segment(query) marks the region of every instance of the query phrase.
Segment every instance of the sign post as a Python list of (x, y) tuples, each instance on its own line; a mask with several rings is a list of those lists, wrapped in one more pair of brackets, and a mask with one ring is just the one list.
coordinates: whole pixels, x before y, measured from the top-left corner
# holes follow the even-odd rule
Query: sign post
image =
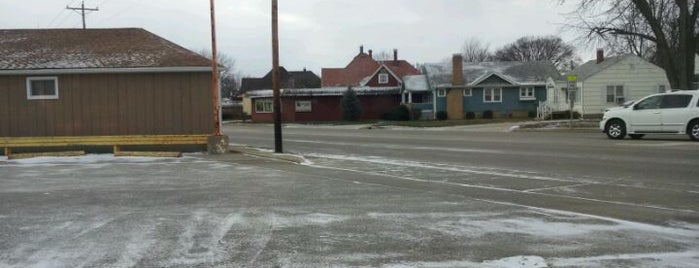
[(575, 75), (569, 75), (567, 76), (568, 86), (568, 98), (570, 106), (569, 109), (569, 128), (573, 128), (573, 121), (574, 117), (573, 114), (574, 104), (576, 100), (577, 92), (577, 76)]

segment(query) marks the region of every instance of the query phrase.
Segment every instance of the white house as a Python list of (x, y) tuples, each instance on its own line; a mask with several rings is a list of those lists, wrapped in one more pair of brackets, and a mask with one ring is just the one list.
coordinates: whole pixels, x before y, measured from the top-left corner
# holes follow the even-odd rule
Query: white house
[[(578, 67), (566, 75), (575, 75), (577, 79), (576, 101), (573, 110), (579, 112), (583, 117), (598, 116), (602, 114), (606, 108), (618, 106), (629, 100), (637, 100), (648, 95), (670, 90), (669, 82), (663, 69), (635, 55), (630, 54), (606, 58), (601, 50), (597, 54), (597, 59), (589, 61)], [(548, 104), (556, 111), (569, 110), (569, 104), (566, 97), (567, 91), (567, 81), (548, 80)]]

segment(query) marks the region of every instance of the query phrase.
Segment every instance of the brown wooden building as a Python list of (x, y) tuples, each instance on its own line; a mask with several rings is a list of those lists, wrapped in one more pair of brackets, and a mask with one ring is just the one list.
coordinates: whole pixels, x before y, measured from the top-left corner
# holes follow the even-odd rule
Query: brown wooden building
[(129, 135), (193, 135), (212, 134), (214, 130), (211, 62), (203, 57), (142, 29), (129, 28), (125, 29), (52, 29), (30, 30), (0, 30), (0, 137), (106, 136)]

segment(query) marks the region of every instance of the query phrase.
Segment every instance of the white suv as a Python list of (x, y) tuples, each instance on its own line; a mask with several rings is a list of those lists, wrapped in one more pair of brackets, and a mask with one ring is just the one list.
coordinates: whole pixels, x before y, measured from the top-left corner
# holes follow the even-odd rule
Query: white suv
[(599, 127), (610, 139), (623, 139), (627, 134), (633, 139), (640, 139), (646, 134), (688, 134), (692, 140), (699, 141), (699, 91), (695, 90), (691, 91), (680, 91), (651, 95), (631, 104), (620, 107), (611, 108), (606, 111)]

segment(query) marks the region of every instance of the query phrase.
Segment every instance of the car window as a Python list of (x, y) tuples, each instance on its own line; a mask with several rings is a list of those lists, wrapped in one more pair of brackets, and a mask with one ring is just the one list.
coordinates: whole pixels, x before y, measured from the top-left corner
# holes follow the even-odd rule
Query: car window
[(657, 109), (660, 107), (661, 99), (662, 101), (662, 96), (653, 96), (640, 101), (635, 107), (635, 109), (639, 110), (652, 109)]
[(661, 107), (663, 109), (680, 108), (684, 108), (688, 106), (692, 98), (692, 95), (665, 95), (662, 100)]

